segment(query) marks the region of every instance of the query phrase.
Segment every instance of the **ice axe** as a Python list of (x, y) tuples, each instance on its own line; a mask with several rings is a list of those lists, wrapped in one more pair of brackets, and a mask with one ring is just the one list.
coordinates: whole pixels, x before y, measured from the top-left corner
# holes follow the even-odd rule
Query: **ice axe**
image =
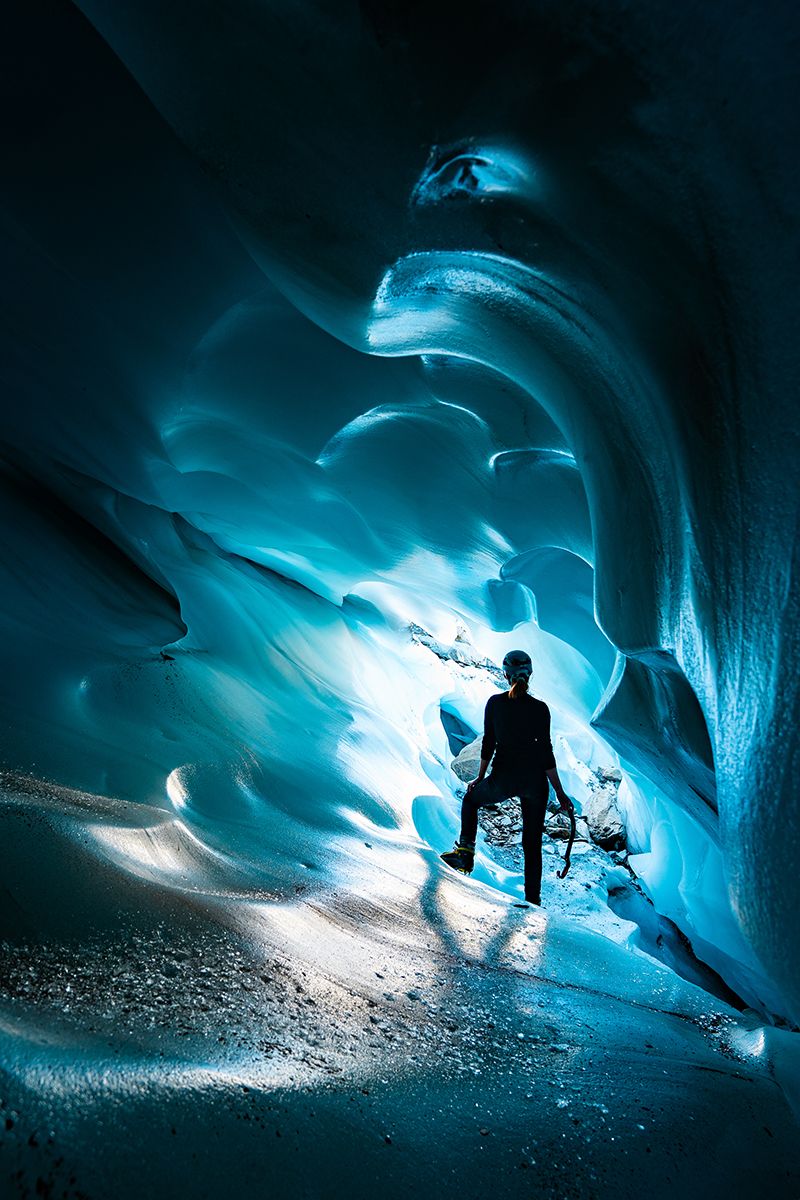
[(570, 805), (568, 812), (570, 819), (570, 834), (567, 844), (563, 869), (558, 872), (558, 877), (563, 880), (569, 871), (571, 860), (571, 851), (576, 833), (576, 824), (574, 806)]

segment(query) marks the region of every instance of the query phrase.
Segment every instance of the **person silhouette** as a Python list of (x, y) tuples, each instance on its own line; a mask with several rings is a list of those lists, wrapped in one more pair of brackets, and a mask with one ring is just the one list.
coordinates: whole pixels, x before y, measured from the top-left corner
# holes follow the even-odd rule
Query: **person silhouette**
[[(486, 704), (479, 773), (467, 786), (461, 809), (461, 831), (453, 850), (439, 856), (447, 865), (465, 874), (473, 871), (479, 808), (518, 796), (521, 802), (525, 901), (537, 905), (541, 904), (542, 839), (550, 782), (563, 812), (573, 814), (574, 808), (559, 779), (550, 733), (550, 711), (546, 703), (530, 694), (528, 688), (533, 666), (530, 656), (522, 650), (509, 651), (503, 661), (503, 672), (510, 685), (509, 691), (492, 695)], [(486, 774), (493, 757), (492, 771)]]

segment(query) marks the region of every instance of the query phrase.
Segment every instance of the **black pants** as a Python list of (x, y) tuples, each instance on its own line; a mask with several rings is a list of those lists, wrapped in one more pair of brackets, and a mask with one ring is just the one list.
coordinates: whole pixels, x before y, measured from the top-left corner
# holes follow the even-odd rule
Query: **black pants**
[(500, 803), (514, 796), (520, 796), (522, 819), (522, 843), (524, 858), (524, 882), (526, 899), (538, 902), (540, 896), (542, 869), (542, 839), (549, 789), (548, 780), (544, 774), (521, 781), (492, 772), (466, 794), (462, 802), (459, 845), (474, 844), (476, 840), (479, 807)]

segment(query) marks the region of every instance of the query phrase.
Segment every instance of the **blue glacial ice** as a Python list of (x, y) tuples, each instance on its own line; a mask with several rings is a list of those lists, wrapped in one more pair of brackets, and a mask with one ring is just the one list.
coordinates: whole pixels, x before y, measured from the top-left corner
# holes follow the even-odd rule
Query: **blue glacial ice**
[[(3, 768), (0, 1032), (5, 1188), (67, 1185), (92, 1195), (247, 1194), (272, 1170), (281, 1195), (405, 1195), (411, 1185), (464, 1194), (443, 1167), (460, 1154), (477, 1186), (507, 1194), (629, 1196), (720, 1192), (796, 1194), (800, 1008), (798, 751), (797, 432), (792, 304), (797, 233), (794, 91), (786, 51), (792, 15), (741, 4), (732, 12), (536, 4), (504, 13), (365, 4), (335, 13), (320, 6), (33, 0), (15, 8), (3, 54), (12, 128), (2, 202), (7, 307), (3, 330), (0, 762)], [(451, 877), (437, 858), (456, 834), (462, 783), (451, 762), (476, 737), (505, 652), (519, 645), (534, 658), (533, 690), (550, 704), (558, 769), (581, 814), (589, 813), (600, 778), (614, 778), (625, 851), (612, 854), (583, 837), (568, 881), (555, 876), (563, 841), (547, 837), (543, 911), (523, 910), (519, 855), (482, 840), (472, 880)], [(91, 1132), (117, 1114), (122, 1133), (101, 1151)], [(720, 1111), (727, 1115), (713, 1154), (706, 1142)], [(125, 1182), (143, 1154), (146, 1185)]]

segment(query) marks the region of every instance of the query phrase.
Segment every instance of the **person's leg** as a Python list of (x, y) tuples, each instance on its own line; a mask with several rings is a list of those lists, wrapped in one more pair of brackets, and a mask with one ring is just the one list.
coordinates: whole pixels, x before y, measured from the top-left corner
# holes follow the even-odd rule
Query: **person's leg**
[(525, 899), (530, 903), (541, 904), (542, 850), (542, 841), (548, 794), (547, 779), (543, 785), (529, 791), (520, 797), (522, 817), (522, 843), (524, 858), (524, 883)]
[(461, 829), (458, 844), (465, 847), (474, 848), (476, 840), (479, 808), (485, 806), (498, 803), (507, 798), (509, 794), (500, 781), (490, 774), (474, 787), (463, 799), (461, 809)]

